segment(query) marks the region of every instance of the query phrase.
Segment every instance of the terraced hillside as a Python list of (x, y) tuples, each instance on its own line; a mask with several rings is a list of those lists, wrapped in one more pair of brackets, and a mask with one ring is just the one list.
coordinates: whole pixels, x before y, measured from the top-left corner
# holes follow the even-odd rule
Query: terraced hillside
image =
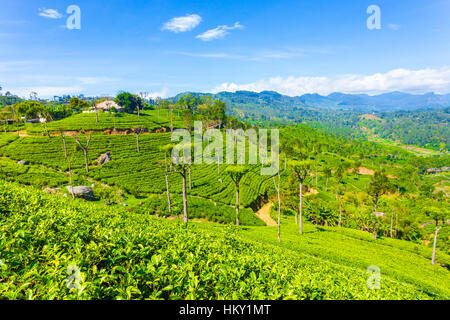
[[(70, 195), (66, 189), (72, 177), (74, 185), (93, 185), (95, 197), (103, 204), (121, 206), (126, 204), (131, 212), (177, 217), (183, 212), (182, 193), (182, 178), (173, 171), (168, 178), (171, 197), (171, 209), (169, 213), (164, 173), (157, 162), (166, 158), (160, 148), (170, 143), (171, 134), (163, 131), (167, 130), (167, 110), (147, 110), (139, 117), (133, 114), (122, 114), (121, 130), (110, 126), (115, 114), (99, 113), (98, 124), (94, 113), (80, 114), (48, 123), (50, 134), (46, 136), (43, 124), (27, 124), (27, 130), (17, 133), (0, 133), (0, 176), (7, 180), (37, 186), (51, 192)], [(429, 224), (422, 228), (430, 219), (422, 210), (424, 206), (434, 205), (431, 190), (423, 200), (417, 201), (419, 194), (433, 186), (445, 192), (449, 186), (446, 174), (434, 177), (427, 175), (419, 177), (417, 173), (431, 166), (444, 166), (448, 161), (446, 157), (430, 158), (419, 158), (398, 147), (337, 137), (305, 126), (280, 128), (282, 140), (281, 161), (282, 216), (293, 216), (298, 210), (298, 183), (286, 163), (288, 158), (294, 158), (306, 149), (311, 166), (303, 185), (305, 218), (319, 225), (337, 225), (340, 220), (344, 226), (370, 232), (372, 228), (373, 203), (367, 189), (375, 171), (383, 170), (397, 191), (382, 198), (377, 207), (386, 214), (386, 218), (378, 220), (378, 234), (385, 236), (392, 236), (433, 245), (429, 240), (434, 228)], [(190, 186), (187, 191), (189, 218), (232, 224), (235, 220), (235, 185), (226, 171), (227, 164), (192, 165)], [(276, 203), (273, 178), (260, 175), (260, 165), (251, 165), (241, 181), (240, 200), (240, 223), (246, 225), (265, 225), (255, 212), (271, 200)], [(75, 134), (80, 134), (84, 144), (88, 134), (92, 134), (88, 152), (89, 173), (85, 173), (83, 152), (75, 143)], [(448, 254), (449, 247), (448, 228), (443, 228), (437, 247)], [(59, 129), (65, 130), (65, 142), (73, 175), (70, 177)], [(142, 126), (148, 130), (139, 136), (139, 152), (133, 128)], [(96, 161), (106, 152), (111, 152), (111, 162), (101, 165)], [(176, 111), (174, 122), (183, 125)], [(29, 165), (16, 164), (21, 160), (28, 161)]]

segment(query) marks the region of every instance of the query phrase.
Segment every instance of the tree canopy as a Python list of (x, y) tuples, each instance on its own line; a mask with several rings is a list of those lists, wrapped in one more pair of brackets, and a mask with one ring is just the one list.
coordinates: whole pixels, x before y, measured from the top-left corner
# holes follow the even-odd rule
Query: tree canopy
[(138, 109), (138, 108), (141, 109), (143, 105), (143, 102), (141, 98), (128, 92), (120, 92), (116, 97), (114, 101), (120, 106), (123, 107), (125, 112), (130, 113), (131, 113)]

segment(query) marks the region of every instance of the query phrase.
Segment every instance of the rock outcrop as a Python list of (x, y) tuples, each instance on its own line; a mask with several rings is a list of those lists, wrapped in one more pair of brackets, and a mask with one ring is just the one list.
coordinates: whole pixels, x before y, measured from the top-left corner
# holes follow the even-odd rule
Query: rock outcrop
[(99, 165), (103, 165), (107, 163), (112, 160), (111, 154), (110, 152), (106, 152), (106, 153), (100, 156), (97, 161)]
[(95, 200), (92, 188), (87, 186), (79, 186), (73, 187), (73, 189), (72, 191), (72, 187), (68, 186), (67, 187), (68, 191), (76, 197), (79, 198), (87, 200)]

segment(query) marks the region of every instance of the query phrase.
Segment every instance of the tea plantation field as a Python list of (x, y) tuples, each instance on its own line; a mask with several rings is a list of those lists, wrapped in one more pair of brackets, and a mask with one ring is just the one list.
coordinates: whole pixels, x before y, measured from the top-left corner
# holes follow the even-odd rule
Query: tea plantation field
[[(116, 186), (128, 193), (137, 196), (147, 196), (164, 193), (166, 189), (164, 175), (156, 161), (164, 159), (164, 154), (160, 151), (160, 147), (171, 142), (169, 133), (154, 133), (140, 135), (140, 152), (137, 152), (135, 135), (116, 135), (96, 134), (92, 136), (88, 153), (89, 158), (90, 170), (89, 174), (85, 174), (83, 153), (76, 149), (75, 139), (71, 136), (66, 136), (66, 144), (68, 152), (73, 154), (72, 167), (77, 175), (83, 175), (111, 186)], [(0, 136), (0, 156), (16, 161), (25, 160), (36, 166), (44, 166), (54, 171), (66, 172), (68, 168), (64, 155), (63, 146), (61, 137), (34, 136), (18, 137), (12, 133)], [(192, 189), (188, 191), (190, 196), (208, 199), (218, 203), (230, 205), (235, 203), (235, 187), (230, 177), (224, 173), (227, 165), (221, 164), (219, 174), (217, 165), (203, 165), (192, 165)], [(260, 166), (254, 165), (241, 181), (241, 203), (242, 207), (248, 207), (270, 188), (272, 182), (270, 177), (259, 175)], [(178, 174), (174, 173), (169, 176), (171, 193), (181, 194), (182, 188), (182, 180)], [(97, 160), (104, 152), (110, 152), (113, 160), (102, 166), (97, 165)], [(65, 183), (56, 178), (49, 185), (54, 186), (68, 183), (68, 176)], [(29, 184), (33, 184), (32, 179)]]
[[(414, 244), (398, 240), (372, 241), (365, 233), (354, 230), (316, 227), (306, 224), (304, 236), (298, 235), (289, 221), (283, 221), (283, 243), (277, 244), (275, 228), (259, 227), (236, 227), (205, 223), (185, 223), (156, 218), (147, 214), (131, 213), (119, 207), (106, 207), (100, 204), (83, 202), (45, 193), (34, 188), (21, 186), (15, 183), (0, 181), (0, 299), (261, 299), (448, 299), (450, 295), (450, 279), (447, 269), (429, 264), (429, 249), (415, 249)], [(368, 290), (366, 267), (377, 264), (381, 271), (380, 289)], [(69, 289), (68, 280), (75, 265), (80, 271), (80, 277), (75, 277), (76, 287)], [(441, 254), (440, 259), (448, 261), (449, 257)]]

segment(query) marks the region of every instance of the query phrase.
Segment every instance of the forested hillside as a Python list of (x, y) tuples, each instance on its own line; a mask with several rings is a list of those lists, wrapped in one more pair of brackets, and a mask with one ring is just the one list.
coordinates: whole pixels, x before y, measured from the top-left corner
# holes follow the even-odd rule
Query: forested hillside
[[(428, 148), (439, 151), (448, 151), (450, 147), (450, 118), (449, 111), (450, 97), (430, 94), (419, 96), (398, 93), (386, 94), (372, 97), (367, 95), (348, 95), (335, 93), (326, 97), (315, 94), (309, 94), (298, 97), (288, 97), (275, 92), (264, 91), (260, 93), (244, 91), (232, 92), (223, 92), (213, 95), (206, 95), (226, 102), (228, 113), (239, 118), (260, 125), (264, 125), (271, 122), (286, 123), (305, 123), (313, 127), (325, 129), (330, 132), (342, 135), (348, 135), (368, 137), (379, 137), (393, 142), (397, 141), (403, 144)], [(204, 94), (193, 93), (195, 94), (181, 94), (170, 100), (175, 101), (191, 96), (204, 96)], [(358, 107), (361, 103), (365, 107)]]

